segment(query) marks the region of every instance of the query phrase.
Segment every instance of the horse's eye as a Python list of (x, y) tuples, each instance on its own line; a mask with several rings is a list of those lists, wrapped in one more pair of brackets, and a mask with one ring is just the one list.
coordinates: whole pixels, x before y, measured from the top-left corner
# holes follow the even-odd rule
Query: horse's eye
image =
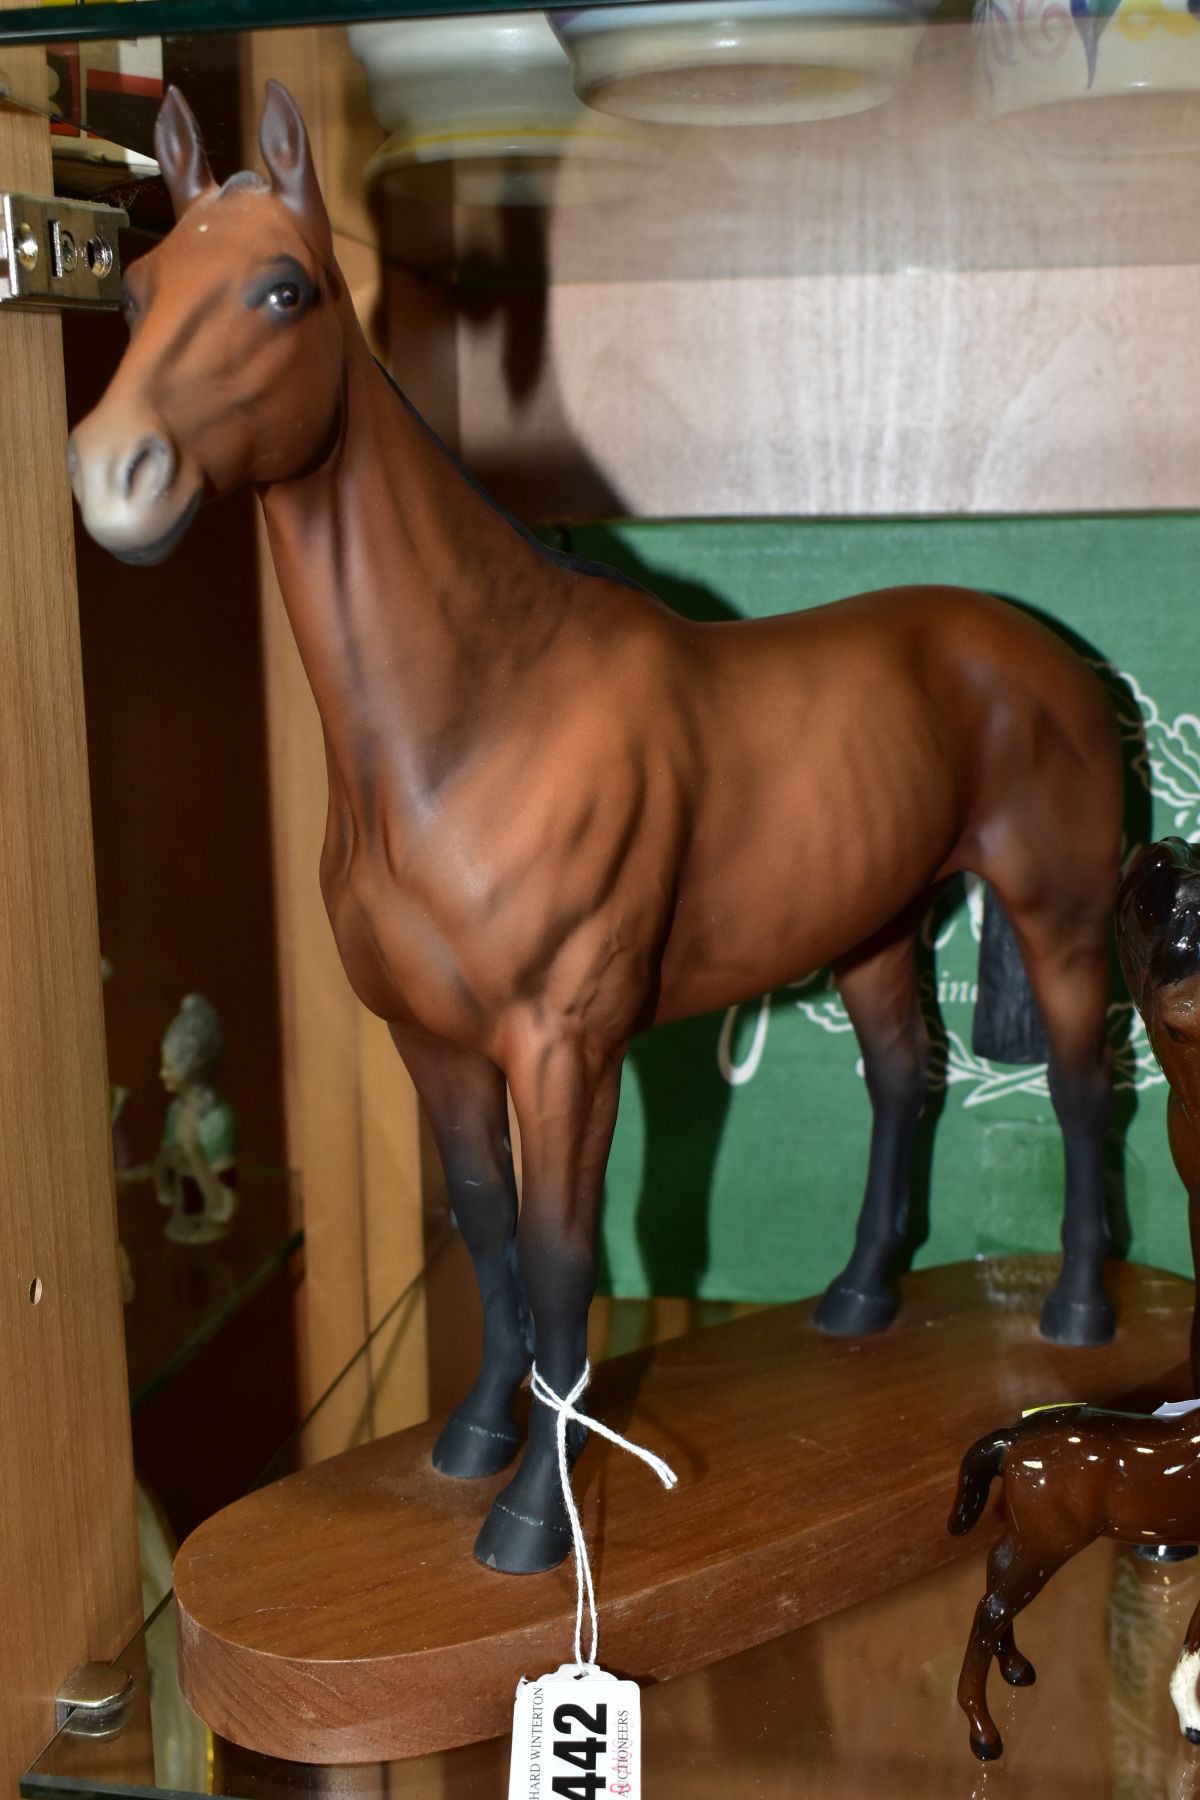
[(274, 310), (282, 312), (293, 309), (300, 304), (301, 296), (299, 287), (295, 282), (285, 281), (275, 286), (268, 295), (268, 304)]

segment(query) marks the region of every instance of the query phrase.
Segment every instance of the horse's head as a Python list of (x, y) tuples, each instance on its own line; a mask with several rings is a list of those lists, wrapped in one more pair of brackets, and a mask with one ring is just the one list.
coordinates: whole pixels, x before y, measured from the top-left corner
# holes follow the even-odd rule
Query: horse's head
[(1117, 926), (1122, 966), (1134, 1001), (1145, 1022), (1150, 1041), (1174, 1088), (1191, 1076), (1200, 1098), (1200, 850), (1177, 838), (1169, 838), (1140, 849), (1123, 881), (1117, 900)]
[(175, 209), (176, 225), (160, 245), (131, 265), (125, 286), (131, 342), (104, 397), (72, 435), (69, 452), (72, 484), (90, 535), (129, 563), (161, 561), (180, 538), (202, 498), (248, 483), (267, 484), (297, 476), (319, 463), (335, 440), (341, 417), (343, 341), (334, 300), (342, 289), (333, 264), (331, 231), (299, 111), (283, 86), (270, 82), (260, 128), (260, 146), (270, 180), (242, 172), (219, 188), (213, 179), (194, 117), (177, 90), (170, 90), (158, 115), (154, 145)]

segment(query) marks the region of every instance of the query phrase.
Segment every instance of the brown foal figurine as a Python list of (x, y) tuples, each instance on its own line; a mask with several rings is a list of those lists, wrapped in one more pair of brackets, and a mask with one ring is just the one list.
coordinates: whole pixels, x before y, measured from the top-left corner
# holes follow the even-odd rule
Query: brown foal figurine
[[(1170, 1089), (1167, 1111), (1168, 1137), (1175, 1166), (1188, 1195), (1190, 1232), (1194, 1269), (1200, 1279), (1200, 854), (1180, 838), (1170, 838), (1141, 848), (1122, 883), (1117, 902), (1117, 933), (1123, 971)], [(1190, 1337), (1193, 1387), (1200, 1394), (1200, 1288)]]
[[(987, 1591), (977, 1608), (958, 1685), (958, 1700), (969, 1720), (971, 1749), (983, 1761), (1000, 1757), (1004, 1745), (986, 1704), (986, 1682), (993, 1656), (1010, 1686), (1032, 1685), (1034, 1666), (1016, 1649), (1013, 1620), (1064, 1563), (1101, 1535), (1136, 1545), (1188, 1545), (1200, 1541), (1200, 1409), (1168, 1417), (1117, 1413), (1079, 1405), (1040, 1410), (1016, 1425), (981, 1438), (964, 1456), (948, 1530), (957, 1535), (968, 1532), (981, 1516), (993, 1478), (1002, 1477), (1007, 1528), (988, 1556)], [(1183, 1733), (1194, 1743), (1200, 1743), (1200, 1706), (1196, 1681), (1200, 1670), (1200, 1605), (1190, 1621), (1170, 1689)]]
[[(910, 1151), (925, 1092), (928, 1050), (914, 967), (914, 941), (930, 899), (955, 871), (974, 870), (991, 884), (1011, 922), (1049, 1035), (1051, 1092), (1066, 1146), (1064, 1261), (1042, 1328), (1072, 1344), (1109, 1337), (1101, 1145), (1110, 1102), (1104, 1038), (1107, 948), (1121, 828), (1121, 778), (1114, 716), (1092, 675), (1053, 635), (1004, 602), (951, 588), (906, 588), (759, 622), (691, 624), (622, 575), (545, 548), (477, 488), (372, 359), (332, 253), (331, 230), (295, 103), (270, 83), (259, 138), (269, 181), (244, 173), (216, 186), (191, 113), (175, 91), (163, 102), (155, 142), (178, 224), (127, 276), (131, 344), (105, 396), (71, 439), (72, 480), (88, 531), (121, 558), (146, 562), (167, 555), (204, 497), (253, 482), (262, 500), (277, 575), (324, 725), (329, 777), (329, 822), (319, 878), (352, 987), (388, 1024), (433, 1125), (486, 1310), (483, 1369), (441, 1435), (434, 1460), (449, 1475), (496, 1472), (519, 1448), (511, 1404), (532, 1360), (559, 1396), (582, 1374), (599, 1208), (625, 1050), (636, 1031), (756, 996), (831, 960), (861, 1044), (874, 1119), (867, 1186), (852, 1259), (824, 1298), (819, 1322), (832, 1331), (877, 1330), (893, 1316), (887, 1269), (905, 1235)], [(516, 1572), (552, 1567), (569, 1548), (550, 1409), (536, 1406), (520, 1469), (493, 1505), (475, 1549), (484, 1562)], [(507, 1133), (506, 1080), (520, 1122), (525, 1172), (520, 1219)]]

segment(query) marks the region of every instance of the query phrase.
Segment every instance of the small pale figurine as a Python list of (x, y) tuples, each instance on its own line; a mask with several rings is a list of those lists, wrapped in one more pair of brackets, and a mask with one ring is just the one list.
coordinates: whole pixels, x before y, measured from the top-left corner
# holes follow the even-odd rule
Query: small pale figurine
[(236, 1124), (233, 1109), (217, 1090), (216, 1079), (225, 1048), (217, 1010), (200, 994), (187, 995), (163, 1038), (161, 1080), (171, 1096), (154, 1173), (158, 1200), (171, 1211), (164, 1235), (172, 1241), (191, 1244), (211, 1242), (227, 1235), (237, 1210), (236, 1173)]

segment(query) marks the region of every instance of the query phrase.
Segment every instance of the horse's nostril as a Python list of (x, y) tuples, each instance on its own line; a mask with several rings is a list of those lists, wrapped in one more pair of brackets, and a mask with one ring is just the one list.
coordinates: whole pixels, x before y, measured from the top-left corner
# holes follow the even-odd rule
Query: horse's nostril
[(139, 471), (143, 466), (149, 455), (148, 447), (143, 446), (136, 451), (126, 467), (125, 474), (125, 488), (127, 493), (131, 493)]
[(1188, 1741), (1194, 1744), (1200, 1744), (1200, 1728), (1192, 1727), (1185, 1728), (1184, 1734)]
[(131, 453), (123, 472), (123, 487), (126, 498), (152, 502), (161, 498), (169, 486), (174, 473), (174, 460), (167, 444), (159, 436), (147, 436), (140, 441)]

